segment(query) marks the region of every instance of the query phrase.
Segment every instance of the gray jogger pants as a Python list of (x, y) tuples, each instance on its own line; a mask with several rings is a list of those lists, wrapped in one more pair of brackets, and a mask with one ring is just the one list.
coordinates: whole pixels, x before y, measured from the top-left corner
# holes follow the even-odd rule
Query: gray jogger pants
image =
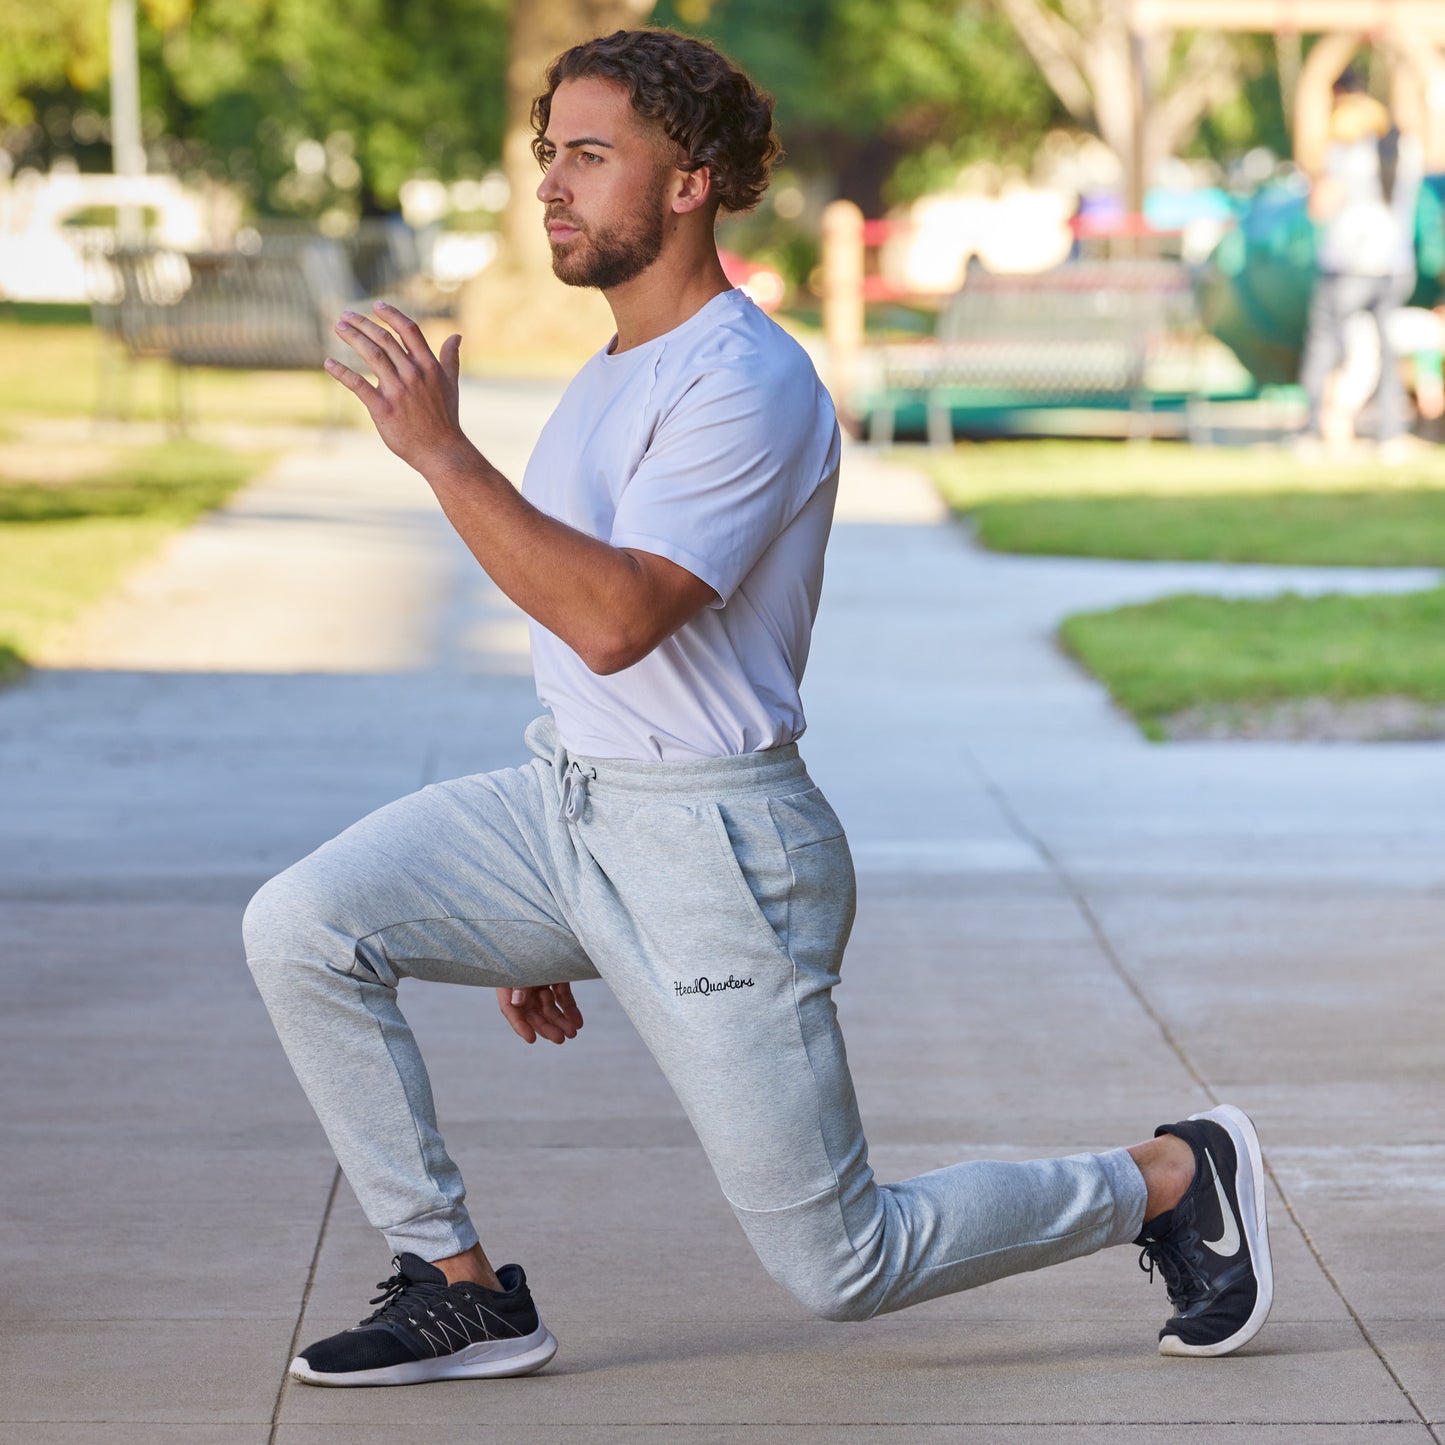
[(377, 811), (266, 885), (246, 912), (247, 958), (293, 1066), (365, 1211), (394, 1249), (434, 1260), (468, 1249), (477, 1238), (464, 1207), (462, 1179), (442, 1144), (425, 1067), (396, 1000), (401, 977), (489, 986), (528, 986), (601, 977), (612, 989), (678, 1094), (727, 1198), (767, 1270), (813, 1312), (833, 1319), (859, 1319), (1133, 1239), (1143, 1220), (1145, 1184), (1126, 1151), (1015, 1163), (968, 1162), (887, 1186), (874, 1181), (831, 996), (853, 914), (853, 868), (841, 826), (792, 746), (740, 757), (673, 764), (568, 757), (547, 717), (527, 730), (535, 760), (522, 768), (439, 783)]

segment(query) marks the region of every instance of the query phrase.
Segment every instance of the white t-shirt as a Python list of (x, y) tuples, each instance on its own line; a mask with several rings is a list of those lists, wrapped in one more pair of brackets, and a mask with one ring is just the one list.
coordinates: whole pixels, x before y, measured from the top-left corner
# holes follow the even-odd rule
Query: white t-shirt
[(592, 537), (669, 559), (707, 583), (719, 598), (637, 663), (608, 677), (592, 673), (571, 648), (536, 622), (531, 623), (532, 660), (540, 702), (553, 713), (563, 745), (584, 756), (674, 761), (736, 755), (783, 745), (802, 735), (805, 723), (799, 692), (822, 582), (823, 557), (836, 497), (840, 447), (834, 408), (806, 353), (738, 290), (718, 295), (678, 328), (617, 356), (602, 350), (579, 371), (543, 431), (527, 467), (522, 493), (539, 509)]
[(1416, 268), (1414, 235), (1417, 203), (1424, 166), (1423, 147), (1417, 137), (1405, 135), (1398, 137), (1398, 158), (1391, 200), (1384, 197), (1380, 143), (1373, 135), (1352, 143), (1333, 142), (1327, 150), (1324, 170), (1339, 188), (1339, 209), (1323, 224), (1318, 247), (1318, 267), (1322, 273), (1378, 277), (1412, 275)]

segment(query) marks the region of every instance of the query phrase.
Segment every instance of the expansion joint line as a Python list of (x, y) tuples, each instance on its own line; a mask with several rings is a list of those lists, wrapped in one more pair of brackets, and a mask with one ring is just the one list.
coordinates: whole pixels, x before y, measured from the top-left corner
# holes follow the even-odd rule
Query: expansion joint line
[[(333, 1173), (287, 1356), (287, 1367), (299, 1349), (301, 1331), (313, 1289), (320, 1257), (342, 1177), (342, 1172), (338, 1164)], [(440, 745), (434, 740), (426, 745), (423, 754), (418, 787), (424, 788), (434, 781), (440, 759)], [(284, 1371), (273, 1405), (268, 1445), (276, 1445), (282, 1406), (289, 1378)]]
[(337, 1165), (333, 1173), (319, 1228), (286, 1358), (286, 1363), (274, 1402), (267, 1445), (276, 1445), (282, 1406), (289, 1378), (286, 1369), (299, 1350), (300, 1336), (312, 1293), (322, 1250), (342, 1177), (341, 1169)]
[[(1217, 1092), (1123, 961), (1083, 889), (1047, 842), (1024, 821), (1004, 791), (972, 752), (965, 748), (963, 756), (1016, 836), (1034, 850), (1070, 898), (1106, 961), (1170, 1050), (1212, 1104), (1222, 1103)], [(1266, 1155), (1263, 1159), (1265, 1172), (1277, 1191), (1290, 1220), (1316, 1264), (1363, 1339), (1436, 1444), (1445, 1445), (1440, 1434), (1379, 1345), (1329, 1267), (1298, 1212), (1291, 1197)]]

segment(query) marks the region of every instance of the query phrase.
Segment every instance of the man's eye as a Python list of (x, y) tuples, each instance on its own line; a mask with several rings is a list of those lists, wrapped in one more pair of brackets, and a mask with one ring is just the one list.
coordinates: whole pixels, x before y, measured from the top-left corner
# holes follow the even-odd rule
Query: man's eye
[(582, 159), (590, 164), (596, 164), (601, 163), (602, 157), (595, 153), (583, 151), (579, 153)]
[(556, 155), (556, 151), (539, 151), (536, 157), (541, 168), (544, 172), (550, 168), (555, 159)]

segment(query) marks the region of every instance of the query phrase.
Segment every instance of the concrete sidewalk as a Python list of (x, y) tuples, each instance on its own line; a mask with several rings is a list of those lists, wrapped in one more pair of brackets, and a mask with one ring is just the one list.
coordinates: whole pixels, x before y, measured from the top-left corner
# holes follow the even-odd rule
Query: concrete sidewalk
[[(566, 1048), (524, 1047), (503, 1028), (489, 991), (404, 989), (488, 1250), (523, 1262), (562, 1350), (547, 1372), (522, 1381), (330, 1392), (283, 1383), (294, 1346), (355, 1321), (388, 1268), (290, 1074), (240, 958), (238, 913), (257, 883), (364, 812), (430, 779), (516, 762), (533, 701), (521, 622), (453, 538), (421, 482), (360, 432), (287, 457), (269, 478), (184, 537), (67, 641), (60, 662), (0, 696), (0, 927), (8, 1005), (0, 1019), (0, 1230), (7, 1280), (0, 1329), (0, 1441), (22, 1445), (370, 1445), (384, 1441), (717, 1441), (1424, 1442), (1444, 1437), (1445, 1096), (1439, 1086), (1445, 995), (1445, 746), (1147, 745), (1048, 641), (1065, 612), (1178, 590), (1417, 586), (1429, 578), (996, 558), (975, 552), (914, 475), (853, 451), (807, 687), (809, 765), (848, 825), (860, 866), (861, 912), (839, 1001), (876, 1169), (886, 1179), (970, 1157), (1017, 1157), (1126, 1143), (1221, 1096), (1255, 1113), (1269, 1158), (1278, 1297), (1269, 1328), (1244, 1355), (1217, 1362), (1159, 1359), (1153, 1340), (1168, 1307), (1125, 1249), (855, 1327), (809, 1321), (754, 1262), (667, 1087), (604, 988), (579, 988), (587, 1029)], [(515, 476), (554, 394), (524, 384), (468, 388), (469, 428)]]

